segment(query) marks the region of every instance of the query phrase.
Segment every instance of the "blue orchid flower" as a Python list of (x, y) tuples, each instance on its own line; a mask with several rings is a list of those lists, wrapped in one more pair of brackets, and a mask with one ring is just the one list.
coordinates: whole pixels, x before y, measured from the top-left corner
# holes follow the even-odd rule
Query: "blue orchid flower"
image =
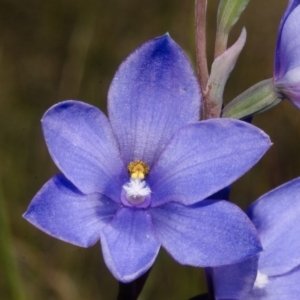
[(254, 226), (238, 207), (226, 201), (203, 200), (233, 182), (257, 162), (270, 145), (269, 137), (253, 125), (231, 119), (218, 119), (198, 122), (201, 100), (200, 89), (192, 68), (184, 53), (168, 34), (149, 41), (136, 50), (122, 63), (113, 80), (108, 93), (108, 109), (109, 119), (98, 109), (86, 103), (71, 100), (60, 103), (50, 108), (42, 118), (43, 131), (50, 154), (61, 173), (49, 180), (35, 196), (24, 216), (30, 223), (54, 237), (79, 246), (90, 247), (100, 239), (105, 262), (118, 281), (129, 282), (144, 274), (152, 265), (162, 245), (178, 263), (196, 266), (216, 266), (237, 262), (253, 256), (262, 249)]
[(295, 300), (299, 299), (300, 289), (300, 233), (299, 229), (300, 223), (300, 178), (297, 178), (277, 188), (266, 194), (253, 203), (246, 212), (258, 231), (263, 248), (262, 252), (252, 258), (238, 264), (206, 269), (210, 284), (210, 288), (216, 300), (228, 299), (237, 300), (273, 300), (284, 299)]
[(300, 31), (300, 0), (290, 0), (287, 8), (281, 20), (278, 36), (275, 55), (274, 80), (275, 85), (283, 95), (289, 99), (296, 107), (300, 108), (300, 40), (297, 35)]

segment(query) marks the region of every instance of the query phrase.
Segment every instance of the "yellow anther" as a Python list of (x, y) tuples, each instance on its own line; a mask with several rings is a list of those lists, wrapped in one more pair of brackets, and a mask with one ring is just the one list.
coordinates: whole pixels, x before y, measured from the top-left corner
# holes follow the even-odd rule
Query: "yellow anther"
[(144, 162), (139, 160), (137, 160), (133, 162), (130, 162), (127, 168), (129, 172), (132, 179), (139, 179), (143, 180), (147, 174), (148, 174), (150, 169), (149, 169), (148, 165)]

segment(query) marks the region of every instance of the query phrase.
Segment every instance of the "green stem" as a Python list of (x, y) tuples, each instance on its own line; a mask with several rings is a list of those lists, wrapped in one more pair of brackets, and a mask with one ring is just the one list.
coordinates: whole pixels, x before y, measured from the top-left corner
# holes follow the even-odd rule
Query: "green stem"
[(14, 300), (25, 300), (25, 297), (20, 280), (18, 272), (18, 268), (15, 259), (14, 252), (14, 248), (11, 240), (10, 233), (8, 218), (6, 213), (6, 209), (3, 196), (0, 192), (0, 259), (2, 262), (1, 264), (8, 288), (10, 296), (9, 299)]
[(215, 59), (220, 56), (225, 52), (227, 48), (228, 34), (225, 34), (224, 31), (223, 31), (218, 28), (217, 30), (216, 37), (215, 48), (214, 57)]

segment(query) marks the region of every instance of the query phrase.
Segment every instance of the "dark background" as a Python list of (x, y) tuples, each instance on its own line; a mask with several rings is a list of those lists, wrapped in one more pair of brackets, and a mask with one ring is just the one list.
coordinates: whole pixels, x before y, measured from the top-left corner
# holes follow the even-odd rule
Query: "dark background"
[[(44, 112), (51, 106), (61, 100), (78, 99), (95, 105), (106, 111), (106, 95), (111, 80), (118, 66), (127, 55), (147, 40), (169, 32), (195, 63), (194, 34), (194, 0), (130, 0), (124, 1), (84, 0), (0, 0), (0, 190), (2, 205), (1, 209), (6, 218), (3, 228), (8, 224), (11, 235), (9, 239), (1, 232), (4, 237), (0, 246), (0, 299), (21, 300), (21, 294), (28, 300), (75, 300), (116, 299), (117, 283), (104, 264), (99, 244), (89, 249), (83, 249), (54, 239), (35, 228), (21, 218), (33, 196), (57, 170), (48, 154), (41, 131), (40, 120)], [(231, 199), (244, 209), (259, 196), (282, 183), (300, 175), (300, 136), (299, 111), (286, 100), (266, 113), (255, 117), (253, 123), (268, 132), (274, 144), (267, 154), (253, 169), (234, 184)], [(288, 0), (252, 0), (230, 36), (230, 44), (236, 40), (244, 25), (248, 34), (246, 45), (226, 88), (224, 98), (228, 101), (258, 81), (272, 77), (273, 69), (274, 50), (279, 22)], [(202, 270), (177, 264), (165, 251), (160, 252), (140, 299), (186, 299), (206, 290)], [(217, 0), (208, 0), (208, 58), (211, 65), (216, 23)], [(15, 283), (19, 280), (22, 290), (18, 297), (11, 294), (10, 275)], [(9, 272), (5, 271), (5, 250), (14, 258), (15, 264), (10, 265)], [(14, 271), (16, 266), (18, 277)]]

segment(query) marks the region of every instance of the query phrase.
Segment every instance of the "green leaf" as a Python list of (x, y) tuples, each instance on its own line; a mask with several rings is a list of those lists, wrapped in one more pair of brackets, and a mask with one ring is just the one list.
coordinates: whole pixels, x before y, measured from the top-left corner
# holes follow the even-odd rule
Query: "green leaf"
[(229, 34), (230, 31), (233, 26), (238, 20), (241, 14), (244, 10), (249, 2), (249, 0), (221, 0), (219, 5), (218, 12), (217, 20), (218, 30), (222, 31), (225, 33)]
[(233, 100), (226, 106), (224, 108), (222, 112), (222, 117), (227, 118), (234, 118), (239, 119), (247, 117), (267, 110), (278, 104), (282, 99), (282, 95), (278, 93), (276, 88), (273, 83), (273, 79), (267, 79), (256, 84), (238, 96)]

